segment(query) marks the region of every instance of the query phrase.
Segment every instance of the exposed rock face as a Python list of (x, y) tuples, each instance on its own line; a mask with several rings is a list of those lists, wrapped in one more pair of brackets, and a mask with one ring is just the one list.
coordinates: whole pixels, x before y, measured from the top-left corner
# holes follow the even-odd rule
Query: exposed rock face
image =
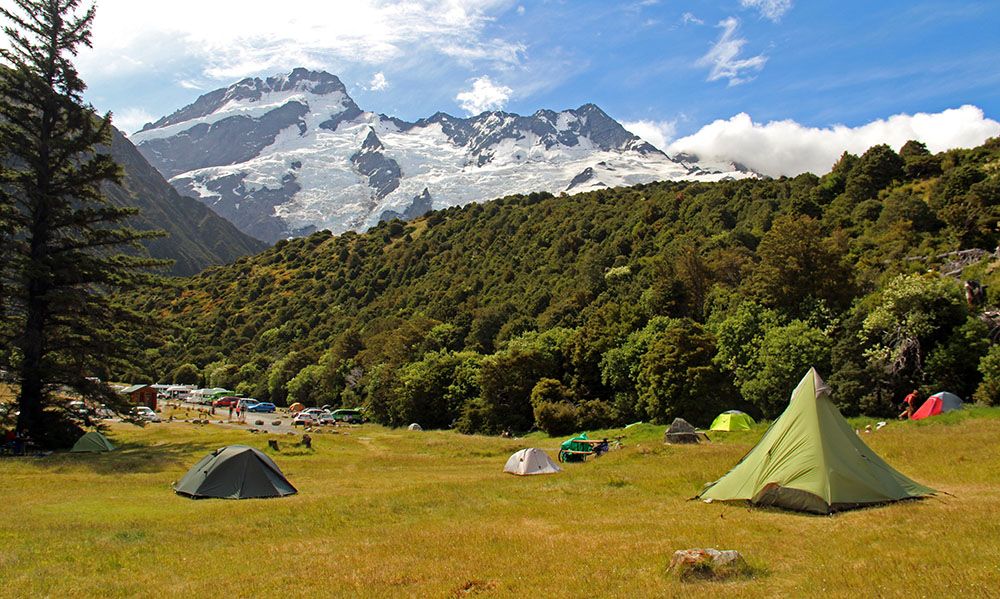
[(395, 160), (386, 157), (383, 152), (385, 149), (372, 128), (363, 143), (360, 150), (351, 156), (351, 161), (360, 173), (367, 177), (368, 185), (374, 192), (374, 199), (380, 200), (393, 191), (398, 188), (402, 174), (399, 164)]
[(417, 218), (431, 211), (433, 207), (432, 199), (427, 188), (418, 196), (414, 197), (411, 204), (407, 207), (403, 213), (392, 211), (384, 211), (380, 217), (381, 221), (388, 221), (393, 219), (410, 220)]
[(211, 166), (229, 165), (244, 162), (256, 156), (266, 147), (272, 144), (281, 131), (293, 125), (300, 125), (300, 130), (304, 133), (305, 124), (301, 119), (308, 111), (307, 107), (297, 102), (289, 102), (257, 118), (238, 115), (229, 117), (211, 124), (202, 123), (168, 138), (152, 139), (142, 144), (143, 155), (166, 177), (174, 177), (189, 170)]
[(148, 125), (132, 137), (142, 153), (178, 189), (197, 198), (237, 224), (241, 230), (268, 241), (325, 228), (338, 232), (375, 225), (382, 216), (399, 217), (423, 213), (425, 191), (439, 209), (516, 193), (582, 191), (668, 179), (691, 178), (710, 180), (749, 175), (724, 166), (706, 168), (695, 160), (680, 163), (634, 135), (592, 103), (564, 111), (540, 110), (529, 116), (496, 111), (461, 119), (442, 112), (414, 122), (364, 111), (352, 100), (340, 79), (328, 73), (296, 69), (289, 74), (261, 79), (248, 79), (201, 96), (194, 103)]

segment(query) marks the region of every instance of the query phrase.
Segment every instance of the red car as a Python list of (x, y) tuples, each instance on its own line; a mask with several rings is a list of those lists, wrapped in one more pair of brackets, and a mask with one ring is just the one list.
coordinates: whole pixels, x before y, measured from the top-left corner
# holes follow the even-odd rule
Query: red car
[(230, 396), (225, 396), (213, 402), (213, 407), (235, 407), (242, 398)]

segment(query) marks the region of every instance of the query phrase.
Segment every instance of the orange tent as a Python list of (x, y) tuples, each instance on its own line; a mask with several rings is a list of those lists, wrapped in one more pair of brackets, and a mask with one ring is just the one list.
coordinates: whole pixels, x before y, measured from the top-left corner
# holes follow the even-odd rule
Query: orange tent
[(289, 405), (289, 413), (295, 414), (303, 410), (306, 407), (302, 404), (297, 402)]

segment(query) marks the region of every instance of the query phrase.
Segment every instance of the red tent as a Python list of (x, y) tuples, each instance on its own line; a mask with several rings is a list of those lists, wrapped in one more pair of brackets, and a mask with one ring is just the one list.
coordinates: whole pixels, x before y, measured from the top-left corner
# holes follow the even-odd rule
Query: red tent
[(956, 409), (961, 409), (963, 405), (959, 397), (947, 392), (942, 392), (929, 397), (911, 417), (912, 420), (917, 420), (933, 416)]

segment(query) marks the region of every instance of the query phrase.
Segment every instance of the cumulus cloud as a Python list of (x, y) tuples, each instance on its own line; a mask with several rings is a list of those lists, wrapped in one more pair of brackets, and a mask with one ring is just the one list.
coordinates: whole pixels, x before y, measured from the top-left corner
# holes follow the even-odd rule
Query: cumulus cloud
[(169, 3), (137, 2), (133, 0), (101, 0), (93, 30), (93, 48), (82, 51), (77, 65), (86, 78), (124, 75), (158, 67), (180, 58), (200, 65), (202, 75), (215, 79), (236, 78), (268, 71), (284, 71), (296, 66), (321, 67), (341, 62), (380, 64), (420, 52), (482, 58), (501, 64), (518, 63), (524, 47), (521, 43), (500, 39), (485, 39), (484, 30), (495, 14), (512, 6), (511, 0), (411, 0), (403, 3), (378, 0), (320, 3), (309, 0), (287, 0), (256, 5), (249, 11), (241, 0), (174, 0)]
[(622, 126), (627, 130), (643, 139), (659, 149), (666, 149), (676, 134), (676, 121), (667, 121), (639, 120), (637, 121), (622, 122)]
[(147, 123), (155, 121), (158, 118), (143, 109), (134, 107), (125, 109), (113, 114), (112, 121), (115, 127), (127, 135), (139, 130)]
[(747, 58), (739, 58), (747, 39), (735, 37), (740, 21), (734, 17), (730, 17), (719, 22), (718, 26), (724, 30), (719, 39), (707, 53), (696, 62), (697, 66), (712, 66), (707, 81), (713, 81), (723, 78), (727, 78), (731, 87), (754, 79), (745, 73), (759, 72), (767, 62), (767, 56), (759, 55)]
[(1000, 122), (986, 117), (980, 108), (969, 105), (936, 113), (899, 114), (855, 127), (837, 125), (825, 128), (806, 127), (792, 120), (774, 121), (764, 124), (756, 123), (745, 113), (738, 114), (727, 120), (717, 120), (692, 135), (674, 141), (666, 151), (671, 154), (683, 152), (707, 159), (739, 162), (763, 174), (774, 176), (792, 176), (807, 172), (825, 174), (844, 151), (861, 154), (873, 145), (885, 143), (897, 150), (908, 140), (914, 139), (925, 143), (930, 151), (937, 152), (958, 147), (975, 147), (991, 137), (1000, 135)]
[(778, 22), (784, 14), (788, 12), (792, 7), (792, 0), (741, 0), (741, 5), (746, 8), (756, 8), (762, 16), (774, 22)]
[(513, 91), (507, 86), (495, 84), (488, 76), (481, 76), (473, 81), (471, 90), (460, 92), (455, 98), (461, 108), (471, 115), (479, 114), (485, 111), (502, 109), (506, 104)]
[(381, 91), (386, 90), (389, 84), (383, 72), (376, 72), (369, 83), (368, 89), (371, 91)]

